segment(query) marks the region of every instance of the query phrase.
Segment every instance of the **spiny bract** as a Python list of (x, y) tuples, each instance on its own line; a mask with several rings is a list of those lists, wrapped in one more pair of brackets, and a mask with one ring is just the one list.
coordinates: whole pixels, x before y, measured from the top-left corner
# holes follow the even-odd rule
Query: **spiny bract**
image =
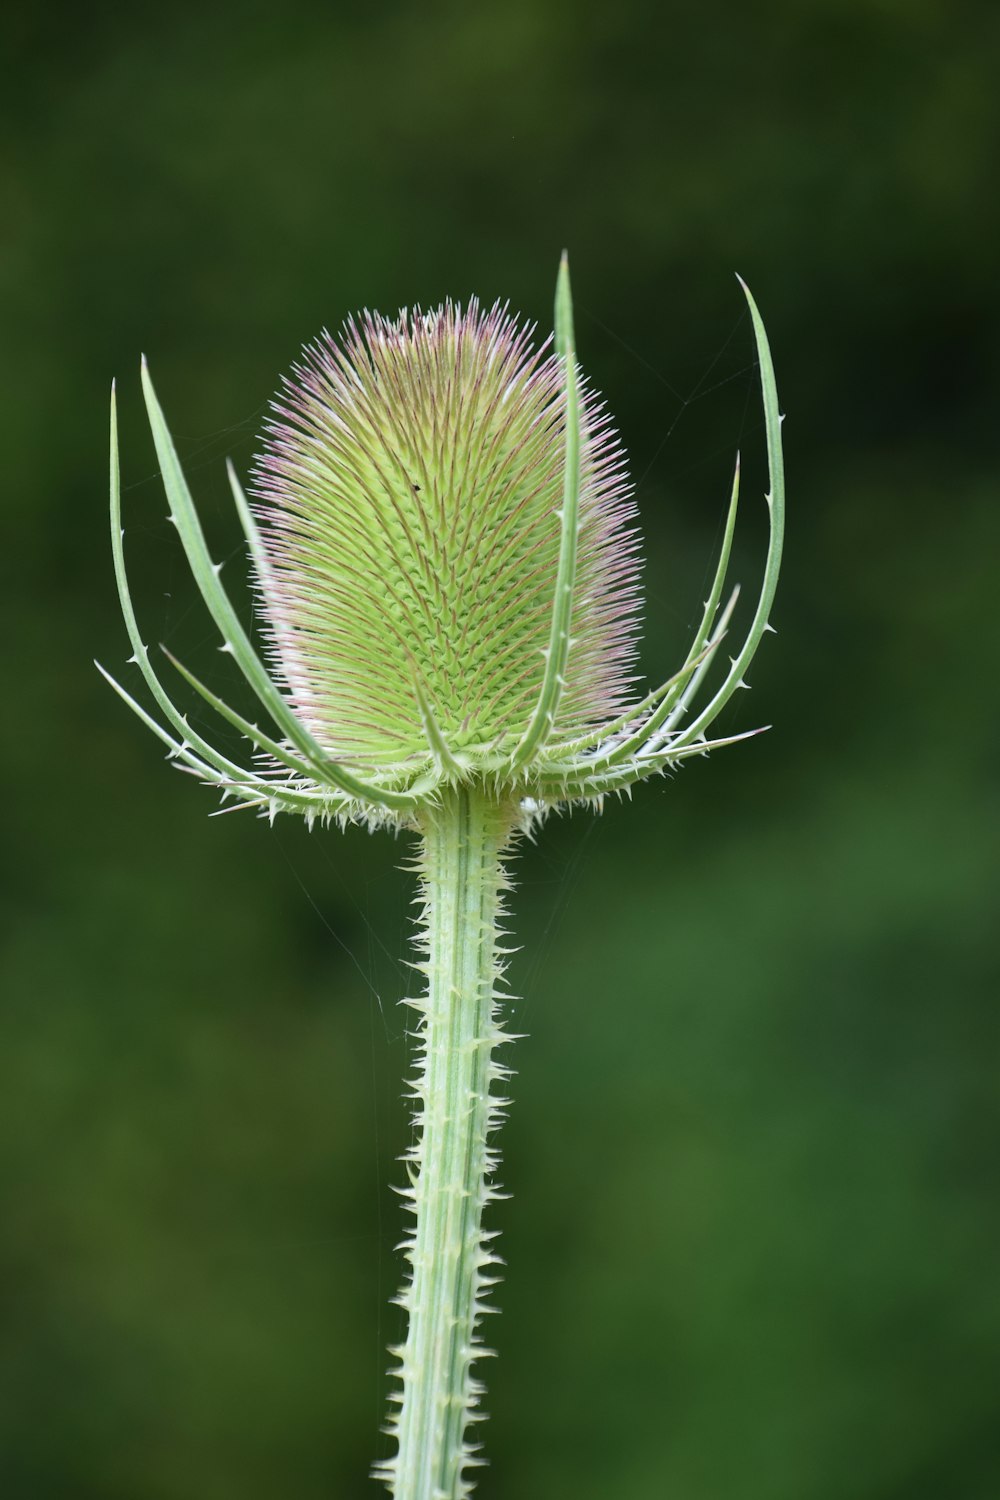
[(170, 656), (184, 680), (256, 747), (252, 768), (233, 762), (195, 729), (161, 684), (137, 624), (125, 569), (114, 389), (111, 420), (111, 519), (116, 578), (134, 657), (166, 726), (108, 679), (180, 765), (243, 806), (341, 822), (414, 823), (447, 786), (476, 782), (533, 819), (559, 804), (600, 800), (689, 757), (746, 736), (707, 740), (707, 730), (738, 687), (766, 629), (780, 566), (784, 510), (781, 422), (767, 338), (756, 305), (745, 287), (758, 352), (768, 450), (770, 537), (761, 592), (745, 638), (705, 706), (694, 703), (728, 630), (739, 590), (722, 603), (739, 493), (738, 458), (717, 572), (685, 661), (673, 677), (643, 698), (629, 702), (637, 624), (637, 544), (624, 456), (601, 402), (580, 376), (576, 362), (568, 266), (564, 255), (557, 284), (554, 346), (535, 346), (531, 331), (498, 305), (484, 315), (477, 303), (349, 323), (341, 345), (325, 334), (307, 350), (278, 400), (254, 474), (252, 510), (230, 465), (230, 482), (253, 562), (271, 670), (264, 665), (221, 583), (145, 363), (141, 381), (171, 514), (202, 596), (231, 654), (275, 727), (270, 731), (238, 714)]

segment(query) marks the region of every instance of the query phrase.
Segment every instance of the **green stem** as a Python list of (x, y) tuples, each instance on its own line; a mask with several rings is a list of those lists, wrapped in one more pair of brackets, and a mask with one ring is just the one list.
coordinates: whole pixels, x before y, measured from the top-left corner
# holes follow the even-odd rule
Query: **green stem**
[(476, 1411), (483, 1387), (471, 1372), (472, 1360), (486, 1354), (477, 1333), (494, 1257), (481, 1228), (483, 1207), (496, 1194), (490, 1183), (498, 1158), (487, 1142), (506, 1104), (490, 1087), (508, 1075), (492, 1054), (504, 1037), (497, 1014), (498, 952), (496, 932), (505, 882), (500, 859), (511, 838), (516, 811), (499, 805), (482, 790), (465, 786), (447, 791), (439, 804), (421, 814), (422, 852), (418, 867), (423, 881), (422, 969), (428, 978), (425, 998), (407, 1002), (421, 1014), (420, 1047), (413, 1089), (417, 1138), (405, 1159), (411, 1185), (403, 1191), (417, 1222), (405, 1246), (412, 1273), (398, 1299), (410, 1319), (405, 1344), (393, 1351), (399, 1358), (402, 1390), (391, 1398), (399, 1405), (389, 1425), (399, 1451), (376, 1469), (397, 1500), (462, 1500), (473, 1488), (465, 1471), (482, 1462), (465, 1436), (469, 1422), (483, 1419)]

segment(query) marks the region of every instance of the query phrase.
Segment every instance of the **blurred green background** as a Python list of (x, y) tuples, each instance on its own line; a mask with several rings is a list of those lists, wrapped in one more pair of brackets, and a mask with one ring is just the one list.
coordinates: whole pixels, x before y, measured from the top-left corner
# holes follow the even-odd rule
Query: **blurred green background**
[(774, 723), (773, 733), (654, 785), (601, 818), (556, 819), (516, 863), (516, 1103), (502, 1142), (512, 1200), (493, 1214), (510, 1267), (495, 1325), (484, 1496), (522, 1500), (993, 1500), (1000, 1491), (1000, 1358), (997, 870), (998, 211), (1000, 8), (938, 0), (769, 0), (758, 5), (528, 1), (246, 4), (18, 8), (5, 21), (0, 282), (6, 625), (2, 1143), (0, 1487), (9, 1500), (313, 1500), (370, 1495), (399, 1271), (398, 1155), (409, 1135), (399, 1096), (411, 889), (402, 842), (209, 816), (215, 797), (166, 767), (156, 744), (100, 682), (90, 658), (127, 672), (106, 532), (106, 392), (118, 375), (130, 564), (147, 639), (167, 642), (215, 682), (231, 681), (165, 515), (136, 378), (144, 349), (231, 587), (244, 568), (222, 460), (246, 470), (271, 392), (303, 341), (357, 308), (497, 295), (547, 325), (558, 251), (572, 249), (581, 357), (614, 410), (632, 459), (647, 546), (645, 667), (659, 679), (684, 653), (706, 587), (739, 444), (747, 476), (735, 575), (755, 585), (764, 541), (762, 434), (750, 331), (733, 271), (753, 286), (772, 338), (786, 423), (790, 510), (786, 567), (771, 637), (723, 728)]

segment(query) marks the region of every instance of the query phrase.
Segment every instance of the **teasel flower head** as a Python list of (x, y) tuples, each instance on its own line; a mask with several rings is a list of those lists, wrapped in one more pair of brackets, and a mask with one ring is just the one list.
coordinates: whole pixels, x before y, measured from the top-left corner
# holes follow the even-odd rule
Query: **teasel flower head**
[(708, 728), (739, 685), (766, 628), (780, 561), (784, 510), (780, 423), (766, 334), (748, 291), (762, 379), (770, 476), (770, 541), (761, 594), (745, 639), (702, 708), (696, 702), (728, 631), (738, 591), (723, 599), (739, 489), (738, 459), (718, 569), (685, 662), (665, 684), (642, 697), (635, 694), (640, 549), (624, 453), (605, 406), (577, 366), (567, 260), (563, 256), (557, 286), (554, 338), (543, 342), (499, 304), (484, 312), (477, 302), (349, 321), (339, 340), (325, 333), (306, 348), (274, 402), (247, 499), (230, 465), (230, 485), (249, 547), (264, 644), (263, 658), (252, 644), (209, 555), (198, 517), (145, 363), (142, 372), (145, 399), (171, 513), (204, 601), (270, 722), (247, 721), (167, 653), (187, 684), (248, 738), (257, 752), (249, 766), (234, 763), (196, 730), (166, 691), (139, 630), (125, 572), (114, 399), (112, 395), (111, 510), (116, 575), (134, 656), (160, 713), (154, 717), (113, 679), (111, 684), (167, 746), (172, 758), (240, 805), (343, 822), (408, 823), (447, 786), (475, 781), (522, 808), (525, 823), (564, 803), (595, 801), (743, 735), (711, 741)]
[[(253, 487), (264, 562), (258, 585), (275, 672), (287, 682), (294, 710), (333, 756), (375, 766), (421, 762), (430, 750), (425, 720), (430, 712), (454, 760), (470, 772), (480, 760), (513, 752), (527, 728), (543, 682), (560, 545), (567, 421), (563, 360), (498, 305), (485, 313), (473, 302), (348, 323), (342, 341), (325, 334), (307, 349), (277, 401)], [(581, 381), (576, 582), (569, 622), (572, 644), (551, 728), (553, 736), (575, 736), (621, 711), (631, 682), (638, 606), (638, 549), (624, 455), (599, 400)]]

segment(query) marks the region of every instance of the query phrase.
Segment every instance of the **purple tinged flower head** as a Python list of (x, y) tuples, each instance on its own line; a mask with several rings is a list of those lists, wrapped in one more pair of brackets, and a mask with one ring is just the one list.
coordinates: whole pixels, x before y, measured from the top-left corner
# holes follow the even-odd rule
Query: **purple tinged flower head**
[[(272, 664), (285, 683), (296, 715), (330, 755), (382, 767), (426, 756), (428, 712), (449, 749), (473, 767), (477, 756), (512, 751), (526, 734), (545, 674), (559, 561), (567, 447), (566, 361), (500, 304), (485, 312), (474, 299), (464, 307), (450, 302), (430, 312), (403, 310), (395, 320), (371, 313), (347, 323), (340, 340), (325, 333), (305, 349), (276, 399), (251, 489), (260, 538), (258, 582)], [(578, 540), (565, 670), (551, 729), (556, 739), (566, 740), (619, 713), (633, 684), (639, 601), (638, 542), (624, 452), (599, 396), (580, 378)]]

